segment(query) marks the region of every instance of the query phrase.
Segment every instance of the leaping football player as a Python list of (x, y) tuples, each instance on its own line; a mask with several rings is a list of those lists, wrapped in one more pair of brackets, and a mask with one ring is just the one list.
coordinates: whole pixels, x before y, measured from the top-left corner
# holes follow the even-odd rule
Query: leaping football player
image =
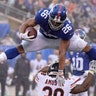
[[(22, 24), (19, 29), (21, 39), (25, 40), (27, 39), (31, 39), (32, 41), (33, 42), (26, 41), (26, 43), (24, 42), (22, 42), (19, 46), (9, 49), (4, 52), (0, 54), (0, 61), (4, 61), (5, 60), (14, 58), (19, 55), (23, 53), (24, 53), (28, 52), (33, 51), (31, 52), (36, 51), (47, 48), (55, 48), (59, 47), (59, 68), (57, 76), (57, 80), (59, 84), (63, 83), (63, 71), (65, 63), (66, 54), (67, 50), (81, 51), (86, 52), (87, 55), (88, 53), (89, 58), (93, 60), (94, 59), (95, 61), (96, 57), (96, 49), (92, 48), (88, 43), (80, 38), (74, 34), (74, 28), (71, 22), (68, 18), (67, 15), (67, 11), (64, 5), (62, 4), (56, 4), (52, 9), (46, 8), (42, 9), (38, 11), (34, 18), (31, 18), (22, 23)], [(39, 33), (36, 39), (32, 40), (32, 38), (26, 34), (26, 28), (31, 27), (36, 27), (34, 26), (38, 25), (40, 26)]]

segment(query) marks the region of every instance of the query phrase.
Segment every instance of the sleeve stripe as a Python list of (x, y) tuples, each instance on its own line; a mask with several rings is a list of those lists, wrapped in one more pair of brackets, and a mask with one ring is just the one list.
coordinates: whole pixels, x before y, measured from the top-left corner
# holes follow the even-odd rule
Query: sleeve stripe
[(76, 85), (75, 83), (76, 83), (82, 79), (80, 78), (79, 78), (73, 83), (72, 83), (70, 87), (71, 87), (72, 90)]

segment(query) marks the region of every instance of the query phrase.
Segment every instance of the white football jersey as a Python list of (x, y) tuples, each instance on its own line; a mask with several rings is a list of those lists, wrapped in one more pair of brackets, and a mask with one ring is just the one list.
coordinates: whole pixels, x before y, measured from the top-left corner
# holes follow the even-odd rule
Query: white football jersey
[(57, 82), (55, 77), (51, 77), (49, 76), (45, 73), (38, 73), (38, 74), (35, 80), (37, 83), (38, 96), (68, 96), (68, 95), (70, 92), (73, 84), (74, 84), (79, 81), (80, 78), (78, 78), (75, 82), (71, 79), (65, 79), (65, 81), (64, 85), (60, 86), (57, 85)]
[(83, 81), (87, 78), (82, 75), (80, 76), (76, 76), (74, 75), (70, 78), (74, 80), (74, 81), (79, 78), (81, 79), (75, 84), (82, 84), (83, 82)]
[[(75, 83), (78, 84), (82, 84), (86, 78), (87, 77), (82, 76), (84, 75), (78, 76), (73, 75), (71, 78), (73, 81), (77, 80), (79, 78), (81, 79), (77, 82)], [(77, 94), (71, 94), (67, 96), (88, 96), (88, 91), (84, 91), (86, 92), (82, 92)]]

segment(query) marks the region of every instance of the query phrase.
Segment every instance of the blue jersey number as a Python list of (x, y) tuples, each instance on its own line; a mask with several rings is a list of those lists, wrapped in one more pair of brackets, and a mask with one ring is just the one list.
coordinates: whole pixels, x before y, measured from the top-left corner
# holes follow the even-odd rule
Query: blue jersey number
[(67, 34), (71, 29), (72, 31), (72, 27), (68, 24), (66, 24), (66, 26), (62, 28), (62, 31), (65, 33), (63, 34)]
[(73, 57), (72, 60), (73, 62), (72, 67), (73, 65), (73, 70), (82, 71), (83, 69), (83, 58), (78, 57), (78, 58)]
[(46, 19), (49, 13), (49, 11), (48, 10), (44, 10), (41, 14), (41, 18), (42, 16), (45, 20)]

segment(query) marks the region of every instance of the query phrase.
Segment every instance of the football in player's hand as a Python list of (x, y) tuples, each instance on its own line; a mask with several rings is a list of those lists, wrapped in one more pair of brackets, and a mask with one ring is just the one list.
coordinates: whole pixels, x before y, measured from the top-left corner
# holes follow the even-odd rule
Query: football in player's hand
[(29, 27), (25, 30), (28, 31), (28, 34), (27, 34), (30, 38), (31, 36), (33, 37), (29, 39), (35, 39), (37, 36), (37, 30), (36, 29), (32, 27)]

